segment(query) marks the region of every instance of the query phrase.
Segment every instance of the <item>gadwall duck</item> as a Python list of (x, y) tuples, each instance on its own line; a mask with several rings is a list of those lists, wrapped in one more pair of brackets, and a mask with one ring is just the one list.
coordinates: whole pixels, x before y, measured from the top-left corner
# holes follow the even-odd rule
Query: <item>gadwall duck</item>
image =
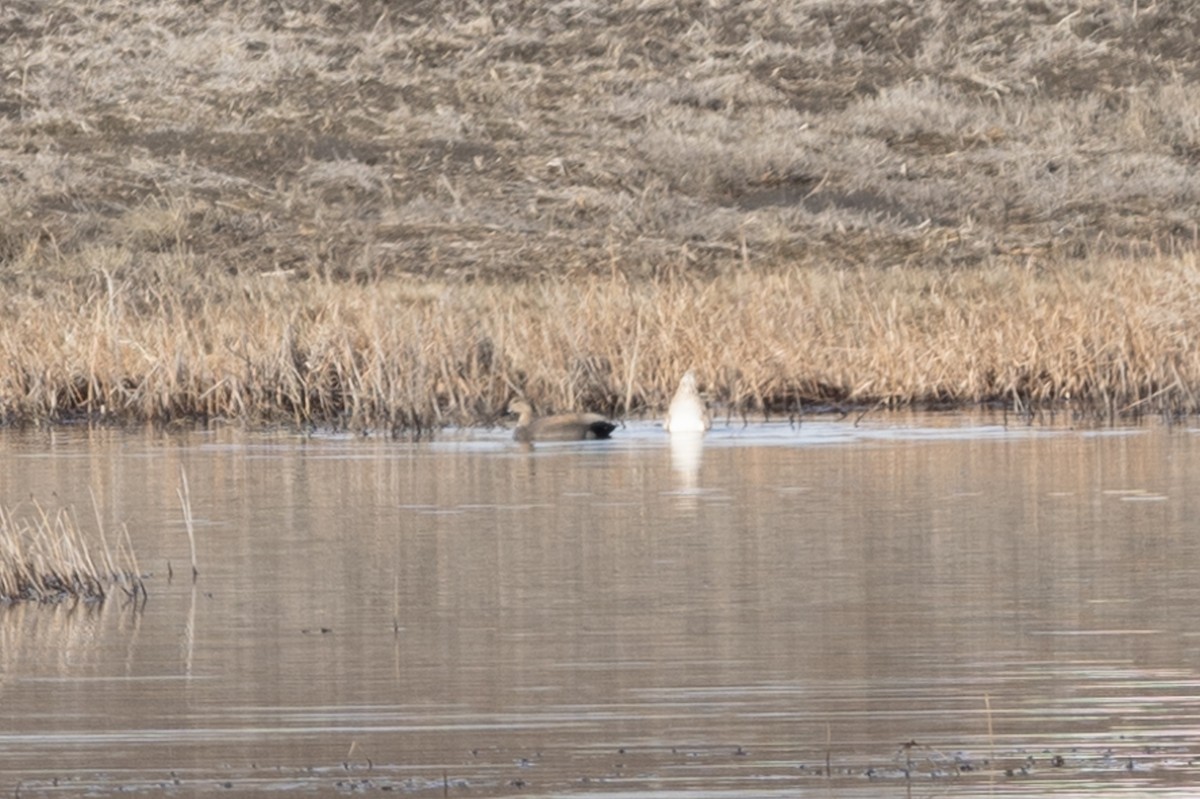
[(683, 376), (671, 402), (664, 423), (664, 429), (671, 433), (703, 433), (711, 428), (711, 419), (707, 409), (698, 392), (694, 371), (689, 370)]
[(513, 436), (515, 440), (523, 442), (542, 441), (565, 441), (609, 438), (616, 426), (602, 415), (593, 413), (578, 413), (562, 414), (534, 419), (532, 407), (524, 400), (518, 399), (511, 402), (508, 409), (510, 413), (518, 413), (518, 421)]

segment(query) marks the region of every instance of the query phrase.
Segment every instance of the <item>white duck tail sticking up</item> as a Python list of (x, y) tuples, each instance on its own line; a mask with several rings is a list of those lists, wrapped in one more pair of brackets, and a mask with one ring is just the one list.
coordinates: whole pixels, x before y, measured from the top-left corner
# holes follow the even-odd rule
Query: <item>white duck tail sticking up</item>
[(663, 428), (671, 433), (702, 433), (711, 428), (711, 419), (707, 409), (698, 392), (694, 372), (690, 370), (683, 375), (678, 388), (670, 404)]

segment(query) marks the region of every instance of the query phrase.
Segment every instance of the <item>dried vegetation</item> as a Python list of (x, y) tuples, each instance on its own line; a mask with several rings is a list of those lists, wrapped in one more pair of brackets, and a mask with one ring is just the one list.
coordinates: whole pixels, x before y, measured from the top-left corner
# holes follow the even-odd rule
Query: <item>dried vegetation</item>
[(407, 429), (488, 421), (520, 390), (547, 409), (593, 405), (621, 415), (661, 409), (680, 372), (695, 367), (708, 391), (732, 412), (875, 403), (1074, 403), (1092, 413), (1198, 410), (1196, 219), (1200, 218), (1199, 10), (1185, 2), (808, 2), (649, 0), (523, 2), (113, 2), (14, 0), (0, 8), (0, 401), (6, 420), (224, 418)]
[(100, 526), (97, 541), (89, 540), (72, 513), (64, 509), (52, 515), (36, 504), (27, 513), (19, 514), (11, 509), (0, 508), (0, 606), (20, 601), (55, 602), (77, 600), (88, 602), (102, 602), (114, 585), (131, 598), (144, 600), (146, 593), (126, 531), (123, 538), (116, 542), (116, 554), (110, 546)]
[[(0, 339), (0, 410), (13, 422), (85, 415), (95, 420), (167, 422), (182, 417), (322, 424), (401, 431), (492, 421), (515, 393), (526, 392), (546, 410), (589, 407), (624, 416), (663, 409), (684, 367), (694, 367), (717, 403), (731, 413), (885, 403), (892, 406), (1003, 402), (1017, 408), (1058, 406), (1071, 401), (1080, 412), (1109, 416), (1132, 412), (1189, 413), (1200, 407), (1196, 330), (1200, 330), (1200, 270), (1194, 257), (1153, 259), (1095, 259), (1066, 270), (997, 263), (968, 270), (800, 268), (632, 280), (619, 275), (589, 275), (509, 284), (380, 282), (368, 291), (352, 284), (244, 280), (220, 275), (203, 288), (162, 290), (151, 277), (127, 283), (96, 281), (94, 294), (61, 293), (23, 307), (9, 302)], [(34, 337), (19, 334), (46, 323), (49, 331)]]

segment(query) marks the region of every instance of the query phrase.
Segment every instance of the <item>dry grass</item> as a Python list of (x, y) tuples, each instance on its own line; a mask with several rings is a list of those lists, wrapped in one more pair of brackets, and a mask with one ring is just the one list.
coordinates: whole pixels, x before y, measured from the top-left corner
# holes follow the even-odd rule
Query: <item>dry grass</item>
[(36, 503), (28, 513), (19, 516), (14, 510), (0, 507), (0, 604), (29, 600), (40, 602), (59, 602), (71, 599), (92, 602), (103, 601), (114, 584), (132, 598), (145, 597), (145, 591), (126, 532), (114, 555), (100, 526), (97, 541), (89, 541), (73, 515), (65, 509), (51, 515)]
[(0, 405), (6, 420), (231, 418), (409, 430), (493, 420), (512, 392), (525, 391), (545, 409), (592, 406), (620, 415), (659, 411), (680, 371), (696, 367), (710, 393), (732, 413), (854, 403), (1074, 403), (1095, 412), (1196, 411), (1194, 252), (1200, 208), (1199, 12), (1190, 3), (1031, 0), (1027, 3), (624, 0), (459, 2), (111, 2), (14, 0), (0, 8)]
[(1071, 406), (1103, 417), (1140, 412), (1190, 413), (1200, 410), (1200, 270), (1194, 256), (1138, 260), (1104, 259), (1081, 266), (1000, 264), (961, 272), (905, 267), (889, 270), (800, 267), (695, 279), (683, 273), (633, 281), (619, 274), (495, 284), (382, 281), (367, 291), (352, 285), (237, 277), (217, 278), (204, 287), (171, 285), (114, 272), (37, 299), (10, 298), (0, 311), (0, 411), (13, 423), (82, 417), (110, 422), (199, 418), (417, 432), (448, 424), (493, 423), (515, 393), (525, 393), (543, 410), (593, 408), (623, 417), (662, 411), (683, 371), (694, 367), (711, 398), (727, 413), (786, 412), (851, 405), (934, 405), (1000, 402), (1020, 409)]
[(513, 277), (618, 268), (630, 275), (650, 274), (683, 258), (691, 271), (801, 263), (965, 265), (1032, 251), (1077, 259), (1112, 253), (1152, 253), (1195, 244), (1200, 213), (1200, 96), (1195, 91), (1200, 11), (1186, 2), (903, 2), (619, 0), (387, 2), (112, 2), (12, 0), (0, 13), (0, 256), (9, 285), (38, 281), (96, 248), (115, 248), (137, 262), (180, 247), (198, 256), (201, 273), (289, 271), (303, 277), (368, 280), (394, 274)]

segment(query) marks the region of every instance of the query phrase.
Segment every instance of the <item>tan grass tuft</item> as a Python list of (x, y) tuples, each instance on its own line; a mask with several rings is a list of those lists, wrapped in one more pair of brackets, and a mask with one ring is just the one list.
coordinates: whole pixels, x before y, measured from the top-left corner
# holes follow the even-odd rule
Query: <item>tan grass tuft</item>
[[(52, 515), (36, 503), (26, 513), (18, 515), (13, 509), (0, 507), (0, 604), (28, 600), (43, 602), (58, 602), (70, 599), (91, 602), (103, 601), (114, 583), (133, 599), (145, 598), (145, 591), (126, 529), (119, 554), (114, 556), (100, 526), (98, 543), (89, 540), (73, 515), (64, 509)], [(117, 563), (129, 563), (128, 567), (119, 567)]]

